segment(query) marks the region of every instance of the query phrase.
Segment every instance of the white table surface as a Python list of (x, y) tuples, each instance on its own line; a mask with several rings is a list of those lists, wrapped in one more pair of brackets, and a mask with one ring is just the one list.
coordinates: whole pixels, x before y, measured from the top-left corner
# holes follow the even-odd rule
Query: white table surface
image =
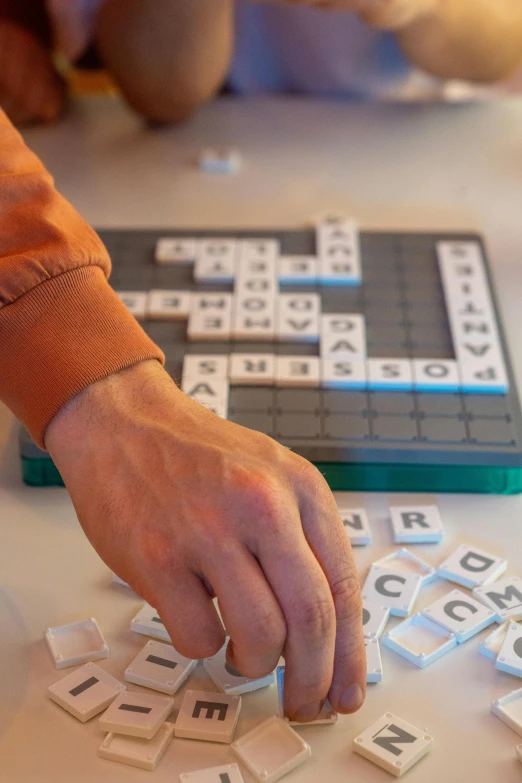
[[(114, 99), (91, 98), (75, 103), (68, 119), (54, 128), (30, 130), (25, 137), (55, 175), (59, 189), (98, 227), (300, 227), (315, 211), (339, 209), (353, 214), (364, 228), (481, 229), (486, 233), (517, 377), (522, 381), (522, 342), (519, 337), (522, 278), (519, 258), (522, 246), (522, 102), (456, 106), (427, 105), (370, 107), (283, 99), (250, 101), (219, 100), (182, 129), (147, 130)], [(44, 628), (95, 615), (110, 643), (111, 657), (100, 664), (118, 677), (144, 641), (127, 630), (140, 600), (129, 591), (111, 584), (109, 573), (83, 535), (64, 489), (28, 489), (20, 482), (14, 422), (6, 410), (0, 408), (0, 779), (6, 783), (134, 783), (151, 774), (97, 758), (96, 751), (103, 738), (94, 720), (84, 726), (47, 699), (46, 687), (68, 672), (55, 672), (42, 638)], [(384, 648), (385, 683), (369, 687), (367, 703), (357, 715), (341, 719), (337, 727), (301, 728), (314, 753), (311, 761), (286, 779), (303, 783), (389, 780), (391, 776), (350, 751), (352, 739), (384, 712), (391, 711), (434, 735), (434, 751), (408, 774), (410, 780), (429, 783), (461, 781), (514, 783), (522, 778), (522, 769), (513, 751), (521, 739), (490, 713), (490, 701), (522, 685), (521, 680), (495, 671), (493, 663), (479, 654), (477, 637), (422, 672)], [(447, 531), (444, 545), (414, 548), (435, 565), (460, 542), (467, 541), (510, 559), (510, 573), (522, 574), (521, 497), (438, 496)], [(231, 761), (228, 747), (175, 739), (151, 780), (173, 783), (180, 772)], [(371, 561), (393, 549), (386, 513), (389, 497), (377, 494), (344, 498), (368, 506), (375, 543), (355, 553), (362, 574)], [(201, 147), (215, 144), (235, 145), (244, 155), (244, 171), (231, 178), (201, 174), (193, 163)], [(238, 736), (276, 709), (275, 688), (245, 697)], [(450, 587), (440, 582), (422, 591), (420, 608)], [(200, 670), (193, 682), (211, 686)]]

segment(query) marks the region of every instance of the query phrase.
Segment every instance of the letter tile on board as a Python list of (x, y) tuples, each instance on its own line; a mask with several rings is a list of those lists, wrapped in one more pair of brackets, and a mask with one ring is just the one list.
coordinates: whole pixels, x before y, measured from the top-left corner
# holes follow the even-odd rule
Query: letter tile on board
[(460, 377), (457, 362), (453, 360), (431, 359), (413, 359), (413, 365), (414, 387), (416, 391), (431, 392), (458, 392), (460, 388)]
[(383, 680), (383, 672), (379, 641), (375, 638), (365, 638), (365, 643), (367, 667), (366, 683), (381, 683)]
[(497, 622), (502, 622), (511, 616), (522, 612), (522, 579), (516, 576), (511, 576), (498, 580), (489, 586), (477, 587), (473, 589), (473, 593), (478, 600), (495, 612)]
[(321, 356), (341, 360), (365, 360), (367, 355), (365, 319), (362, 314), (323, 314), (321, 318)]
[(246, 767), (258, 783), (273, 783), (308, 759), (312, 753), (309, 746), (291, 727), (286, 721), (275, 715), (269, 718), (233, 743), (231, 747), (235, 755)]
[(276, 375), (275, 382), (277, 387), (285, 387), (296, 388), (300, 387), (315, 388), (319, 387), (319, 374), (320, 370), (318, 357), (298, 356), (276, 356)]
[(367, 360), (368, 385), (370, 389), (379, 390), (383, 390), (408, 391), (413, 389), (413, 380), (412, 363), (407, 359), (372, 358)]
[(256, 679), (251, 679), (243, 676), (227, 663), (226, 656), (227, 643), (217, 654), (204, 660), (203, 665), (205, 670), (218, 688), (223, 692), (230, 695), (239, 695), (261, 689), (269, 686), (274, 683), (274, 674), (272, 673), (264, 677)]
[(456, 635), (421, 614), (415, 614), (384, 634), (383, 639), (383, 645), (400, 655), (420, 668), (424, 668), (434, 662), (457, 646)]
[(368, 599), (383, 606), (388, 607), (392, 616), (406, 616), (410, 614), (418, 595), (422, 582), (421, 578), (416, 574), (410, 574), (404, 571), (372, 565), (362, 589), (362, 600)]
[(366, 388), (367, 382), (366, 362), (359, 360), (342, 360), (326, 357), (321, 357), (321, 387), (326, 388), (341, 389), (362, 390)]
[(165, 722), (171, 711), (174, 703), (172, 699), (167, 697), (145, 693), (126, 691), (117, 696), (97, 722), (102, 731), (112, 732), (151, 740)]
[(93, 663), (89, 662), (66, 676), (56, 683), (50, 686), (48, 690), (49, 697), (81, 722), (85, 722), (101, 712), (127, 687)]
[(488, 626), (495, 622), (495, 616), (494, 612), (473, 598), (458, 590), (454, 590), (425, 608), (422, 614), (455, 634), (459, 644), (464, 642)]
[(354, 221), (344, 220), (333, 223), (327, 222), (318, 223), (316, 231), (316, 243), (319, 260), (319, 277), (322, 284), (327, 285), (359, 285), (361, 281), (361, 269), (360, 248), (358, 227)]
[(176, 693), (196, 666), (197, 661), (186, 658), (178, 653), (171, 645), (155, 641), (149, 640), (130, 664), (125, 671), (125, 679), (129, 682), (136, 684), (171, 695)]
[(173, 736), (174, 728), (173, 724), (166, 722), (160, 728), (154, 737), (150, 740), (112, 733), (107, 735), (98, 751), (100, 757), (131, 766), (150, 771), (154, 770), (167, 749)]
[(310, 284), (312, 285), (316, 283), (318, 274), (318, 264), (317, 259), (313, 256), (301, 256), (295, 255), (293, 256), (281, 256), (279, 262), (278, 276), (280, 284), (288, 284), (299, 285)]
[(368, 520), (368, 516), (365, 508), (340, 508), (339, 511), (340, 516), (350, 539), (352, 546), (362, 546), (369, 545), (372, 540), (372, 536)]
[(520, 736), (522, 736), (522, 687), (494, 701), (491, 706), (491, 711), (501, 720)]
[(496, 663), (496, 668), (503, 671), (518, 677), (522, 677), (522, 626), (514, 621), (509, 627), (503, 642)]
[(185, 354), (183, 361), (183, 378), (194, 381), (201, 378), (224, 379), (228, 378), (229, 362), (229, 355), (220, 355), (210, 354), (206, 355), (200, 354)]
[(273, 354), (237, 354), (235, 353), (230, 355), (230, 363), (229, 380), (232, 385), (253, 386), (270, 386), (274, 384), (275, 378), (275, 368), (276, 356)]
[(277, 326), (278, 340), (283, 341), (306, 342), (319, 342), (320, 297), (317, 293), (303, 294), (283, 294), (277, 298)]
[(475, 587), (489, 584), (499, 577), (507, 569), (507, 561), (489, 553), (463, 543), (439, 566), (438, 573), (440, 577), (471, 589)]
[(213, 693), (201, 691), (187, 690), (184, 695), (175, 725), (175, 737), (204, 740), (213, 742), (228, 743), (232, 742), (241, 707), (241, 697), (220, 693)]
[(363, 630), (365, 638), (379, 638), (381, 635), (388, 621), (390, 613), (389, 608), (378, 604), (368, 599), (363, 599)]
[(145, 319), (147, 312), (148, 293), (144, 291), (118, 291), (117, 294), (123, 303), (134, 317), (138, 320), (142, 320)]
[(223, 766), (208, 768), (186, 773), (180, 774), (180, 783), (245, 783), (237, 764), (228, 764)]
[(234, 339), (239, 340), (273, 341), (275, 336), (276, 299), (274, 294), (263, 294), (237, 293), (235, 297), (235, 301), (233, 311), (232, 328)]
[(137, 615), (131, 620), (130, 628), (133, 632), (155, 638), (161, 640), (171, 642), (170, 637), (166, 629), (158, 615), (157, 611), (146, 602), (139, 611)]
[(187, 335), (188, 340), (221, 340), (226, 341), (230, 339), (232, 323), (232, 294), (225, 293), (192, 294), (191, 309), (188, 322)]
[(353, 745), (353, 750), (397, 777), (402, 775), (416, 763), (430, 750), (433, 743), (432, 737), (396, 716), (390, 713), (386, 713), (355, 739)]
[(327, 698), (318, 717), (314, 720), (307, 723), (292, 721), (285, 717), (284, 710), (284, 692), (285, 666), (278, 666), (276, 669), (276, 681), (278, 690), (279, 712), (281, 718), (293, 725), (301, 727), (311, 725), (335, 725), (338, 721), (338, 715), (332, 708)]
[(459, 368), (462, 391), (472, 393), (481, 393), (506, 394), (509, 387), (509, 383), (503, 362), (497, 358), (495, 361), (475, 360), (470, 360), (460, 363)]
[(433, 505), (425, 506), (390, 506), (390, 515), (395, 543), (440, 543), (444, 536), (444, 531), (440, 512), (437, 506)]
[(195, 262), (196, 254), (197, 240), (193, 238), (160, 238), (156, 245), (155, 258), (156, 262), (161, 264), (178, 263), (186, 264)]
[(169, 290), (152, 290), (148, 292), (146, 316), (149, 320), (181, 320), (188, 319), (191, 302), (191, 292), (187, 291)]
[(229, 394), (229, 383), (228, 379), (218, 378), (186, 378), (184, 374), (182, 381), (182, 391), (190, 397), (200, 403), (219, 416), (223, 418), (227, 418)]

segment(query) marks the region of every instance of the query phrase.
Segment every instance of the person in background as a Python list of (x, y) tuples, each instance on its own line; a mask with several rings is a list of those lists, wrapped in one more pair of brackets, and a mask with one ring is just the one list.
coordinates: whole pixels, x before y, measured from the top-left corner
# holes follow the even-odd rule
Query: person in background
[(59, 116), (66, 102), (65, 83), (56, 70), (52, 54), (56, 51), (70, 63), (97, 62), (106, 68), (133, 109), (148, 120), (163, 122), (182, 122), (224, 87), (239, 94), (280, 91), (341, 97), (370, 97), (388, 94), (405, 83), (415, 67), (440, 79), (460, 79), (475, 82), (493, 82), (507, 78), (522, 61), (522, 3), (518, 0), (282, 0), (276, 3), (238, 0), (29, 0), (0, 0), (0, 105), (14, 122), (50, 121)]

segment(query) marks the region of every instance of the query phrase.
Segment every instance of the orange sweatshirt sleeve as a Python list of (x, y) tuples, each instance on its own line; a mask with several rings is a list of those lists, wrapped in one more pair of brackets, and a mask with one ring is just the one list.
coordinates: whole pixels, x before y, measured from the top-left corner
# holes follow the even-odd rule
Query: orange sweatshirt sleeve
[(0, 398), (26, 426), (39, 445), (43, 447), (46, 426), (69, 399), (92, 383), (114, 372), (147, 359), (165, 359), (160, 350), (147, 336), (108, 284), (110, 260), (100, 239), (71, 206), (54, 188), (52, 179), (0, 109)]

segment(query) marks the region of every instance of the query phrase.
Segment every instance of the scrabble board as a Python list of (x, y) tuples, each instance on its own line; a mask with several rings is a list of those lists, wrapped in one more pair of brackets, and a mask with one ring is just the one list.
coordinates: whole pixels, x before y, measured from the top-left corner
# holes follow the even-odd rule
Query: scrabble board
[[(343, 279), (337, 267), (298, 276), (295, 271), (275, 274), (275, 303), (315, 294), (323, 324), (327, 315), (350, 315), (361, 347), (351, 355), (322, 357), (343, 360), (346, 375), (282, 382), (227, 382), (227, 419), (265, 433), (315, 463), (335, 490), (520, 493), (522, 489), (522, 416), (484, 245), (480, 236), (469, 234), (353, 232), (351, 241), (357, 244), (355, 269)], [(157, 263), (156, 256), (159, 239), (198, 240), (235, 240), (238, 248), (247, 240), (277, 240), (281, 257), (327, 258), (328, 244), (321, 226), (302, 230), (232, 231), (106, 230), (99, 232), (114, 262), (111, 283), (132, 308), (140, 303), (139, 293), (163, 290), (210, 296), (234, 294), (235, 273), (229, 276), (225, 264), (214, 277), (204, 259), (193, 263)], [(235, 330), (207, 334), (193, 321), (142, 317), (143, 328), (165, 353), (167, 371), (177, 383), (182, 380), (184, 355), (258, 355), (285, 356), (306, 360), (321, 356), (326, 337), (315, 334), (246, 333)], [(49, 458), (21, 434), (21, 450), (24, 479), (31, 484), (52, 484), (61, 481)], [(203, 244), (212, 262), (212, 243)]]

